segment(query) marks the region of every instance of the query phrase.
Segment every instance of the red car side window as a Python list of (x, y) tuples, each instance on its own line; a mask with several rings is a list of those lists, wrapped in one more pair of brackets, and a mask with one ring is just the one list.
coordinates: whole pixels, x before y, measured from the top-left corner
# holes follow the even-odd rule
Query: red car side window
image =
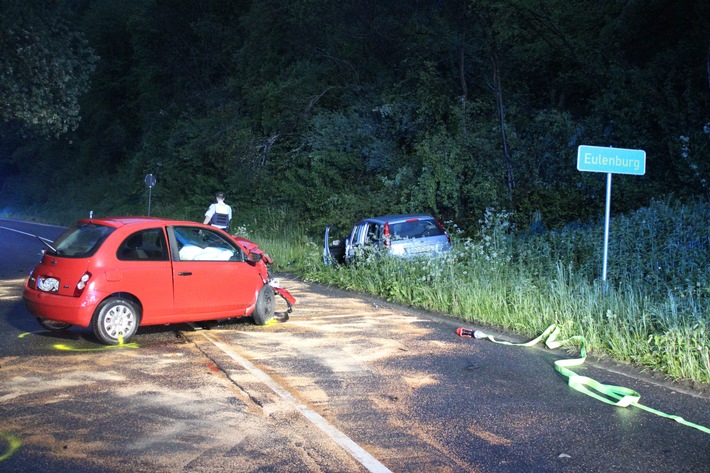
[(244, 262), (244, 253), (237, 245), (233, 243), (218, 232), (197, 227), (173, 227), (173, 230), (177, 244), (178, 254), (176, 260), (183, 261), (233, 261)]
[(168, 260), (167, 246), (164, 234), (162, 228), (156, 228), (141, 231), (134, 233), (125, 239), (117, 249), (117, 259), (127, 261), (164, 261)]

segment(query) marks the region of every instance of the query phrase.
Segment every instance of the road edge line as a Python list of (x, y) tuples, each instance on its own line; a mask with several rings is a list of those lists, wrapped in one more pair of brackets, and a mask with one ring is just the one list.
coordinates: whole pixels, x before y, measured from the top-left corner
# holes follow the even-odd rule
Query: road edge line
[(204, 332), (200, 332), (206, 339), (228, 356), (237, 362), (280, 397), (286, 401), (309, 421), (347, 452), (370, 472), (375, 473), (393, 473), (381, 463), (360, 446), (341, 431), (331, 424), (319, 414), (300, 402), (289, 392), (283, 388), (271, 377), (248, 360), (237, 353), (224, 343), (217, 340), (211, 335)]

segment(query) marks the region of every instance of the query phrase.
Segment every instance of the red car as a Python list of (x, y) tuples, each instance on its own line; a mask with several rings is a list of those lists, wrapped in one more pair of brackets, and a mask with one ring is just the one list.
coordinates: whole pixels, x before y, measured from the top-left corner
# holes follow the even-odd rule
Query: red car
[(42, 241), (47, 247), (41, 261), (34, 269), (25, 286), (23, 298), (28, 309), (43, 327), (52, 330), (65, 330), (71, 326), (90, 327), (101, 342), (108, 344), (124, 344), (133, 337), (139, 326), (203, 321), (252, 316), (256, 324), (264, 325), (275, 315), (275, 292), (286, 299), (289, 312), (295, 300), (285, 289), (273, 287), (267, 265), (273, 262), (255, 243), (240, 237), (234, 237), (217, 228), (192, 222), (145, 217), (83, 219), (66, 231), (52, 244)]

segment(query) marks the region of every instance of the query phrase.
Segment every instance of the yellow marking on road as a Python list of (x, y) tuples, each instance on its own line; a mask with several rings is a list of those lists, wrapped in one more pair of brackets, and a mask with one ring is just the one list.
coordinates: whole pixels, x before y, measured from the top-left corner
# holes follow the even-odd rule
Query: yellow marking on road
[(0, 432), (0, 442), (7, 444), (7, 448), (4, 453), (0, 454), (0, 462), (4, 461), (14, 454), (14, 452), (18, 450), (22, 443), (19, 439), (13, 435), (4, 432)]
[(131, 348), (136, 349), (140, 347), (137, 343), (131, 343), (116, 345), (105, 346), (90, 348), (85, 348), (73, 347), (69, 345), (65, 344), (55, 344), (53, 347), (58, 350), (66, 351), (81, 352), (104, 351), (112, 349)]

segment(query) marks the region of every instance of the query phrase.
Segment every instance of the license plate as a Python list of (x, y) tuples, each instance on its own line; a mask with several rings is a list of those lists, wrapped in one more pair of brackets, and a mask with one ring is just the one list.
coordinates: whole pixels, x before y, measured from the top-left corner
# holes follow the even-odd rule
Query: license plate
[(37, 287), (41, 290), (45, 292), (58, 292), (59, 286), (59, 280), (50, 277), (48, 278), (38, 278), (37, 283)]
[(426, 246), (419, 246), (417, 247), (413, 247), (408, 250), (409, 253), (416, 254), (424, 253), (430, 251), (430, 248)]

